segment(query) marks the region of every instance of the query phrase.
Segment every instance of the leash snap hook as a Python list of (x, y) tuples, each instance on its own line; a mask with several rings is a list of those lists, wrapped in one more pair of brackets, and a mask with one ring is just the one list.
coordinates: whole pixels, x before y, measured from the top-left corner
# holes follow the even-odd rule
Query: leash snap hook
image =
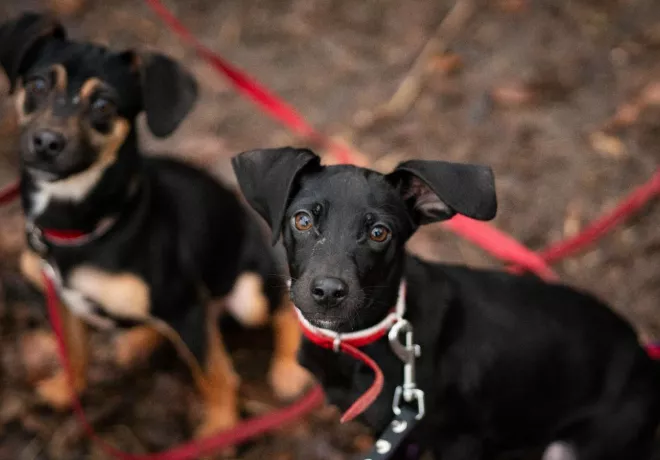
[[(415, 359), (421, 355), (421, 350), (420, 346), (414, 343), (413, 334), (413, 326), (407, 321), (402, 319), (393, 325), (388, 334), (388, 338), (391, 346), (395, 354), (403, 361), (404, 367), (404, 373), (403, 384), (396, 388), (393, 401), (393, 411), (396, 415), (400, 415), (401, 411), (400, 405), (402, 399), (408, 403), (416, 401), (417, 405), (417, 420), (421, 419), (424, 415), (425, 411), (424, 393), (421, 389), (417, 388), (415, 376)], [(405, 333), (404, 343), (400, 341), (401, 332)]]
[(26, 231), (29, 241), (34, 249), (39, 255), (43, 256), (47, 254), (49, 248), (47, 244), (44, 242), (43, 233), (39, 228), (30, 221), (26, 221)]

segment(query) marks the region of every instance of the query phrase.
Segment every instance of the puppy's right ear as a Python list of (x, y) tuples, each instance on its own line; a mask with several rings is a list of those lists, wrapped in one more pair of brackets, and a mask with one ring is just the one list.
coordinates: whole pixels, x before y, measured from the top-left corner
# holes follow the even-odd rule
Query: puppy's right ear
[(275, 244), (279, 238), (284, 217), (289, 200), (294, 190), (296, 180), (304, 168), (320, 168), (320, 158), (310, 150), (287, 147), (283, 148), (255, 150), (242, 153), (232, 158), (232, 165), (240, 187), (247, 201), (268, 223), (272, 231), (272, 243)]
[(4, 70), (10, 82), (10, 91), (14, 92), (16, 81), (34, 60), (39, 49), (48, 38), (65, 39), (67, 35), (62, 25), (47, 15), (32, 13), (25, 13), (17, 19), (2, 23), (0, 27), (0, 65)]

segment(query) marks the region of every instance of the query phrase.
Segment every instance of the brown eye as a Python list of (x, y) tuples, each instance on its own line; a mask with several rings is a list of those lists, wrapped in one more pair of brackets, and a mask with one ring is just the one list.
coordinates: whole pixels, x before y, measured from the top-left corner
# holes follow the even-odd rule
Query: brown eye
[(47, 94), (50, 89), (48, 81), (46, 79), (39, 77), (31, 79), (27, 82), (26, 87), (26, 92), (30, 95), (36, 97), (41, 97)]
[(382, 243), (386, 241), (389, 238), (391, 231), (384, 226), (380, 225), (376, 225), (371, 229), (370, 234), (370, 239), (375, 242)]
[(312, 228), (313, 224), (313, 219), (311, 215), (306, 212), (302, 211), (295, 214), (294, 219), (294, 224), (296, 229), (300, 231), (306, 231)]
[(95, 116), (102, 117), (106, 117), (114, 114), (115, 108), (114, 104), (106, 98), (100, 97), (94, 100), (91, 106), (91, 109)]

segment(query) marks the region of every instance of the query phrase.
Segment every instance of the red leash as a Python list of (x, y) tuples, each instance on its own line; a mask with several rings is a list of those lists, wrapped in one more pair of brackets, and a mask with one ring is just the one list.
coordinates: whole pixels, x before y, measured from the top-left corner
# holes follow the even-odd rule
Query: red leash
[[(140, 455), (130, 454), (117, 449), (98, 436), (87, 419), (80, 401), (75, 394), (73, 400), (73, 409), (76, 415), (88, 436), (97, 443), (108, 454), (121, 460), (193, 460), (223, 449), (246, 441), (256, 436), (269, 432), (295, 420), (319, 406), (324, 400), (324, 394), (320, 387), (316, 386), (300, 400), (289, 406), (258, 417), (253, 418), (229, 430), (205, 439), (192, 441), (169, 450), (159, 453)], [(66, 351), (65, 335), (58, 307), (58, 295), (55, 285), (49, 276), (44, 272), (47, 305), (50, 321), (56, 336), (60, 360), (73, 389), (71, 364)]]
[[(596, 228), (590, 227), (575, 238), (552, 247), (538, 255), (491, 225), (461, 216), (456, 216), (449, 221), (444, 223), (444, 227), (471, 241), (497, 258), (514, 265), (515, 269), (530, 271), (549, 281), (559, 279), (548, 265), (576, 252), (593, 243), (605, 233), (640, 209), (649, 200), (660, 193), (659, 178), (660, 168), (652, 180), (640, 189), (639, 195), (631, 196), (612, 214), (598, 221)], [(300, 114), (252, 78), (238, 70), (221, 57), (200, 43), (188, 29), (162, 4), (161, 0), (145, 0), (148, 6), (167, 24), (170, 29), (195, 48), (199, 55), (230, 81), (239, 92), (247, 96), (266, 113), (295, 133), (332, 149), (337, 159), (342, 163), (357, 163), (355, 156), (348, 148), (330, 140), (307, 123)], [(616, 218), (610, 218), (616, 213)]]
[(10, 184), (4, 188), (0, 190), (0, 205), (3, 205), (12, 201), (19, 196), (20, 188), (20, 182), (16, 181), (15, 183)]
[(230, 80), (230, 81), (239, 92), (249, 98), (271, 117), (284, 125), (296, 134), (331, 150), (340, 163), (356, 163), (347, 147), (331, 140), (316, 130), (294, 109), (248, 75), (242, 72), (220, 56), (205, 46), (175, 17), (173, 13), (164, 6), (160, 0), (145, 0), (148, 6), (167, 24), (170, 29), (195, 48), (198, 54), (220, 73)]

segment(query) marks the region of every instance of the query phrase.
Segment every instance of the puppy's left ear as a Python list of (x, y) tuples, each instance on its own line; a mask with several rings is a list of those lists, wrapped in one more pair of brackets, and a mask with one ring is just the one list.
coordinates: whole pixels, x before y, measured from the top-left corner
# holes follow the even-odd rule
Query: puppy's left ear
[(448, 219), (457, 213), (477, 220), (490, 220), (496, 216), (497, 204), (494, 179), (491, 168), (484, 166), (435, 161), (411, 160), (400, 164), (393, 172), (386, 176), (388, 180), (398, 190), (406, 204), (413, 219), (417, 224), (421, 225)]
[(131, 50), (122, 54), (135, 70), (139, 71), (142, 91), (143, 108), (146, 114), (147, 122), (149, 128), (156, 137), (166, 137), (175, 131), (193, 107), (198, 95), (198, 86), (194, 77), (182, 66), (167, 56), (156, 53), (143, 53), (137, 54)]
[(62, 25), (49, 16), (35, 13), (26, 13), (16, 19), (0, 24), (0, 65), (7, 75), (10, 82), (10, 92), (14, 91), (17, 80), (31, 64), (39, 50), (47, 39), (66, 39), (66, 34)]
[(295, 192), (295, 186), (299, 177), (303, 171), (320, 168), (320, 158), (310, 150), (286, 147), (279, 148), (255, 150), (242, 153), (232, 158), (232, 165), (242, 192), (251, 207), (265, 219), (271, 228), (273, 245), (278, 241), (287, 206), (291, 197)]

